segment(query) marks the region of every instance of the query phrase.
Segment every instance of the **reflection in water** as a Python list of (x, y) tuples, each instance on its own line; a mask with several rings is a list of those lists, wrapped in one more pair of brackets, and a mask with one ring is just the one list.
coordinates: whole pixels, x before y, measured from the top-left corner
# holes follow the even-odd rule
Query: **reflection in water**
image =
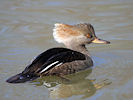
[(71, 79), (69, 81), (61, 78), (60, 77), (52, 76), (44, 77), (33, 82), (32, 84), (36, 85), (37, 86), (43, 85), (47, 87), (50, 91), (50, 97), (56, 99), (62, 98), (66, 98), (76, 95), (82, 96), (82, 98), (87, 98), (95, 94), (96, 90), (97, 90), (105, 86), (106, 85), (110, 84), (111, 83), (107, 81), (109, 80), (106, 80), (100, 83), (95, 83), (94, 81), (96, 80), (91, 80), (86, 78), (92, 71), (92, 69), (89, 69), (78, 73), (66, 76), (67, 79)]

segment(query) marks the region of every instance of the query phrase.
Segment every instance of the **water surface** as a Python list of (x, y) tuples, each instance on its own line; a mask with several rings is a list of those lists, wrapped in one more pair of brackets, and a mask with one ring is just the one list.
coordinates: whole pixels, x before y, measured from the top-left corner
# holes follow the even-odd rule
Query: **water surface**
[[(69, 0), (55, 0), (57, 1), (45, 0), (1, 0), (0, 3), (0, 80), (0, 100), (50, 100), (54, 98), (58, 100), (79, 100), (83, 99), (88, 100), (133, 100), (133, 86), (132, 88), (133, 80), (133, 32), (133, 0)], [(79, 73), (72, 75), (66, 77), (72, 79), (72, 82), (68, 83), (61, 80), (57, 77), (46, 77), (37, 80), (31, 83), (17, 84), (10, 84), (5, 82), (6, 79), (15, 74), (21, 72), (30, 61), (36, 56), (49, 48), (63, 46), (63, 45), (55, 42), (52, 35), (52, 31), (54, 24), (59, 22), (70, 24), (76, 24), (82, 22), (87, 22), (91, 23), (94, 27), (96, 31), (97, 36), (106, 40), (112, 41), (110, 45), (92, 44), (87, 46), (94, 61), (94, 67), (91, 69), (83, 71)], [(105, 79), (112, 83), (99, 89), (98, 88), (99, 84), (103, 84)]]

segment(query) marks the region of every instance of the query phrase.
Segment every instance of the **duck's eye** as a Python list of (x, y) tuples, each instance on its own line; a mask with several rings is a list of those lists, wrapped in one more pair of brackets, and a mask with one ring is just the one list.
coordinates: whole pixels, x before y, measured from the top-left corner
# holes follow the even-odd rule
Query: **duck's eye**
[(92, 38), (92, 34), (91, 36), (89, 33), (85, 36), (87, 36), (87, 38)]

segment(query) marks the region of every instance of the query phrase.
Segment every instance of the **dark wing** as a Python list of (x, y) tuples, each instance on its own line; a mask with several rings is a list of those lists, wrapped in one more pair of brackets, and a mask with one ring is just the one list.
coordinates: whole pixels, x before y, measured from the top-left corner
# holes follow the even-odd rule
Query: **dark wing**
[(37, 57), (30, 65), (26, 67), (24, 71), (22, 72), (23, 74), (32, 73), (36, 74), (45, 72), (46, 71), (54, 67), (54, 66), (58, 66), (67, 62), (71, 62), (77, 60), (85, 60), (85, 55), (79, 52), (64, 48), (53, 48), (51, 49), (50, 49), (44, 52)]
[(46, 63), (46, 61), (54, 55), (55, 55), (62, 52), (68, 51), (71, 49), (63, 48), (53, 48), (49, 49), (37, 56), (30, 65), (28, 65), (22, 73), (26, 74), (27, 73), (34, 73), (37, 69), (41, 68), (44, 63)]
[(50, 69), (57, 66), (61, 65), (65, 63), (71, 62), (77, 60), (85, 60), (85, 55), (84, 55), (81, 53), (71, 50), (68, 51), (64, 52), (62, 52), (60, 53), (55, 55), (48, 59), (46, 63), (42, 66), (40, 70), (38, 70), (38, 73), (42, 73), (45, 72)]
[(50, 49), (42, 53), (38, 56), (37, 57), (32, 63), (25, 68), (23, 72), (18, 74), (11, 77), (6, 81), (9, 83), (23, 83), (27, 81), (33, 80), (39, 77), (41, 73), (45, 72), (45, 71), (49, 70), (54, 67), (57, 66), (58, 66), (67, 62), (71, 62), (77, 60), (85, 60), (85, 56), (81, 53), (68, 49), (64, 48), (53, 48), (51, 49)]
[(33, 62), (31, 63), (34, 64), (41, 60), (42, 61), (44, 62), (48, 60), (48, 59), (54, 55), (55, 55), (62, 52), (70, 51), (70, 49), (64, 48), (53, 48), (49, 49), (37, 56)]

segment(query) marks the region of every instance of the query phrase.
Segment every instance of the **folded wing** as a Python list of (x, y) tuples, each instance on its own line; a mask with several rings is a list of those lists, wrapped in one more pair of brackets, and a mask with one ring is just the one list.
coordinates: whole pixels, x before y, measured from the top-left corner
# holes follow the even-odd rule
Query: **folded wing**
[(64, 48), (53, 48), (51, 49), (50, 49), (42, 53), (33, 60), (33, 62), (25, 68), (23, 72), (12, 77), (7, 80), (7, 82), (12, 83), (22, 83), (27, 81), (36, 79), (37, 77), (41, 76), (41, 74), (53, 68), (54, 67), (59, 66), (65, 63), (74, 61), (79, 60), (85, 60), (85, 55), (79, 52)]

